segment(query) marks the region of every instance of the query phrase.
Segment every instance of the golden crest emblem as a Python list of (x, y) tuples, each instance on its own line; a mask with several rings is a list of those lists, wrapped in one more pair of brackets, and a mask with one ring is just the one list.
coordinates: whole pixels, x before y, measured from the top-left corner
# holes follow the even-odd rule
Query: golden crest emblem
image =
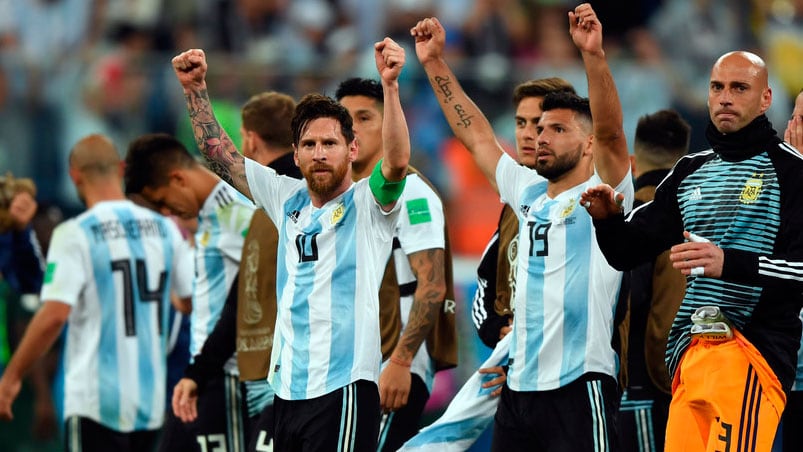
[(330, 222), (331, 225), (336, 225), (343, 217), (345, 213), (345, 206), (343, 203), (339, 203), (332, 211)]
[(208, 230), (204, 231), (200, 239), (200, 243), (204, 248), (208, 245), (210, 238), (210, 234)]
[(564, 219), (571, 215), (575, 209), (577, 202), (578, 201), (573, 198), (571, 198), (560, 214), (560, 219)]
[(760, 195), (763, 184), (763, 179), (762, 181), (763, 174), (756, 176), (747, 180), (743, 189), (740, 196), (740, 202), (744, 204), (750, 204), (756, 201)]

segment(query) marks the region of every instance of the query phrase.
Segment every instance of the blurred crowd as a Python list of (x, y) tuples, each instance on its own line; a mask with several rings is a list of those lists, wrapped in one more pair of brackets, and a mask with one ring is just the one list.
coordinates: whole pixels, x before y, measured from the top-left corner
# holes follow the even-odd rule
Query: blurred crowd
[[(66, 176), (66, 154), (78, 138), (92, 132), (113, 137), (119, 149), (125, 149), (130, 139), (148, 131), (173, 133), (194, 149), (181, 93), (171, 75), (170, 58), (182, 49), (205, 48), (214, 69), (209, 78), (218, 117), (239, 146), (239, 108), (250, 95), (265, 89), (275, 89), (299, 96), (314, 90), (332, 95), (337, 82), (349, 76), (373, 76), (372, 43), (387, 35), (410, 47), (409, 28), (420, 18), (437, 14), (450, 32), (449, 57), (466, 89), (488, 115), (502, 139), (511, 142), (514, 130), (509, 90), (516, 83), (536, 77), (559, 76), (582, 88), (586, 85), (581, 60), (567, 33), (566, 10), (575, 3), (563, 0), (150, 0), (0, 0), (0, 170), (35, 179), (40, 203), (74, 213), (81, 206)], [(706, 148), (703, 132), (707, 117), (705, 102), (709, 63), (728, 50), (749, 48), (767, 60), (775, 98), (769, 119), (782, 125), (790, 113), (793, 99), (803, 85), (803, 0), (624, 0), (615, 2), (592, 1), (606, 27), (605, 44), (623, 104), (626, 135), (632, 138), (638, 116), (664, 108), (675, 108), (693, 125), (691, 150)], [(403, 101), (412, 134), (414, 162), (446, 195), (478, 190), (477, 202), (494, 202), (490, 187), (450, 158), (449, 151), (453, 141), (420, 68), (410, 63), (403, 74)], [(460, 254), (475, 255), (483, 250), (457, 244)]]

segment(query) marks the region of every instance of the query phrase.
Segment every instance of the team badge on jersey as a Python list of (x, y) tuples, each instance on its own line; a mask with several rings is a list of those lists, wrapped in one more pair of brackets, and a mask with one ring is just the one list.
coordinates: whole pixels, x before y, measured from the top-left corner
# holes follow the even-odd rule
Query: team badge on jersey
[(345, 205), (341, 202), (333, 209), (330, 220), (330, 224), (333, 226), (340, 222), (343, 217), (345, 213)]
[(750, 204), (756, 201), (760, 194), (763, 184), (762, 177), (763, 179), (763, 174), (759, 174), (758, 178), (754, 177), (747, 180), (743, 189), (740, 196), (740, 202), (744, 204)]
[(563, 209), (560, 214), (560, 219), (564, 219), (570, 216), (574, 211), (577, 203), (575, 199), (571, 198), (568, 203)]
[(46, 271), (45, 271), (43, 283), (46, 284), (52, 282), (53, 278), (56, 268), (56, 263), (51, 262), (47, 264)]
[(208, 246), (209, 241), (211, 237), (209, 231), (204, 231), (200, 239), (200, 244), (204, 247)]

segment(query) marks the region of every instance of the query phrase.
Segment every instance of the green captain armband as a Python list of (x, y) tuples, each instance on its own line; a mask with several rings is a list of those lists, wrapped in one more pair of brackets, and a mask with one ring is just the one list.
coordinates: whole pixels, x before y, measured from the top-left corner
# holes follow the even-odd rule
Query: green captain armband
[(405, 185), (406, 177), (398, 182), (392, 182), (387, 180), (382, 173), (381, 168), (382, 160), (380, 160), (374, 168), (369, 179), (369, 184), (372, 193), (381, 206), (388, 205), (398, 200), (403, 192)]

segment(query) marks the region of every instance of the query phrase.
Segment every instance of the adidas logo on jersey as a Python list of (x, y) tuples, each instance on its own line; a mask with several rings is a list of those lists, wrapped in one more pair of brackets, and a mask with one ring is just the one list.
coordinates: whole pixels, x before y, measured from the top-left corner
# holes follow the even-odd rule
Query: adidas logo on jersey
[(520, 212), (521, 212), (523, 216), (527, 216), (530, 208), (530, 206), (526, 205), (521, 205), (520, 208)]
[(298, 223), (298, 219), (300, 215), (300, 211), (296, 210), (293, 210), (287, 214), (288, 218), (294, 222), (292, 223)]
[(689, 200), (695, 201), (700, 200), (702, 199), (702, 195), (701, 190), (699, 186), (696, 186), (692, 191), (689, 197)]

